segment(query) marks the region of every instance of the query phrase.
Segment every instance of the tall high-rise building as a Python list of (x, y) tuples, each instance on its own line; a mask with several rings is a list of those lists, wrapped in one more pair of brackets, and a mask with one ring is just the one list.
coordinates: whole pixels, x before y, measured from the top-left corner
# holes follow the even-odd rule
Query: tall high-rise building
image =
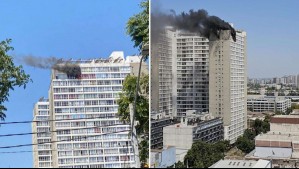
[(184, 116), (183, 112), (184, 113), (190, 110), (195, 110), (203, 112), (207, 112), (209, 108), (209, 47), (209, 43), (208, 39), (202, 37), (196, 34), (192, 33), (186, 33), (178, 31), (177, 32), (175, 37), (176, 41), (176, 47), (177, 51), (174, 55), (175, 60), (174, 75), (173, 86), (176, 86), (176, 104), (177, 116)]
[(166, 27), (160, 35), (158, 39), (155, 43), (152, 43), (151, 58), (151, 110), (152, 114), (157, 114), (162, 113), (162, 116), (175, 116), (176, 109), (176, 89), (174, 85), (176, 83), (174, 78), (175, 74), (176, 58), (173, 57), (176, 53), (176, 39), (175, 41), (176, 34), (175, 30), (171, 27)]
[(297, 75), (296, 84), (296, 86), (299, 90), (299, 75)]
[[(41, 98), (36, 104), (34, 107), (34, 112), (33, 110), (34, 116), (34, 121), (45, 121), (43, 122), (32, 123), (32, 127), (33, 133), (40, 133), (32, 135), (33, 143), (34, 144), (33, 149), (33, 158), (34, 162), (33, 164), (34, 168), (51, 168), (52, 166), (52, 154), (51, 141), (50, 124), (49, 120), (50, 120), (49, 106), (49, 102), (47, 99)], [(37, 145), (41, 143), (45, 143), (46, 144)]]
[[(52, 70), (51, 86), (49, 92), (49, 105), (50, 119), (54, 122), (50, 123), (51, 130), (58, 131), (51, 133), (52, 147), (52, 163), (53, 167), (66, 168), (121, 168), (136, 167), (134, 149), (130, 135), (130, 124), (126, 124), (120, 120), (117, 114), (118, 110), (117, 100), (122, 89), (124, 79), (130, 74), (136, 73), (133, 69), (135, 64), (141, 60), (137, 57), (129, 57), (125, 60), (123, 52), (113, 52), (108, 59), (80, 60), (71, 62), (79, 66), (81, 72), (80, 76), (74, 76), (68, 72), (69, 74), (56, 70)], [(59, 65), (64, 67), (64, 62)]]
[(224, 121), (224, 125), (225, 135), (224, 133), (225, 140), (230, 140), (231, 143), (234, 143), (238, 137), (242, 135), (247, 127), (246, 120), (247, 122), (247, 65), (246, 42), (246, 32), (241, 31), (237, 31), (237, 39), (235, 43), (231, 37), (230, 31), (220, 31), (220, 37), (210, 36), (210, 51), (209, 84), (209, 111), (216, 117), (222, 117)]
[(184, 33), (186, 32), (176, 30), (168, 26), (161, 35), (159, 41), (152, 46), (151, 73), (151, 100), (152, 112), (164, 113), (166, 116), (169, 115), (175, 117), (180, 116), (188, 110), (196, 110), (204, 112), (208, 111), (209, 106), (208, 105), (209, 100), (208, 97), (209, 80), (208, 76), (209, 50), (208, 40), (194, 33)]

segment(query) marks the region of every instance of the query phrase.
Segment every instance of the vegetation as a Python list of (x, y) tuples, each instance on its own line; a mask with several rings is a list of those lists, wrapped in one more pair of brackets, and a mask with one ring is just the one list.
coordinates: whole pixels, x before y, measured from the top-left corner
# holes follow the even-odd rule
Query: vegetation
[(215, 163), (224, 158), (225, 157), (225, 153), (229, 150), (230, 146), (229, 141), (221, 141), (217, 143), (213, 144), (211, 144), (199, 141), (200, 142), (197, 142), (193, 143), (192, 148), (190, 149), (185, 157), (184, 164), (180, 163), (175, 164), (177, 169), (179, 167), (177, 166), (183, 167), (187, 166), (191, 168), (207, 168), (211, 166)]
[[(149, 76), (148, 75), (140, 77), (140, 88), (139, 88), (136, 106), (136, 117), (133, 117), (140, 123), (136, 127), (137, 135), (144, 138), (139, 144), (139, 148), (140, 160), (143, 165), (142, 166), (146, 163), (149, 156), (149, 144), (148, 140), (149, 130)], [(138, 47), (140, 52), (141, 52), (144, 46), (149, 43), (149, 1), (147, 0), (142, 2), (141, 2), (140, 6), (143, 10), (141, 12), (133, 16), (128, 20), (126, 28), (127, 29), (127, 33), (132, 39), (134, 43), (134, 47)], [(135, 94), (136, 90), (137, 82), (137, 77), (133, 76), (128, 76), (125, 80), (123, 84), (123, 90), (118, 101), (119, 106), (118, 113), (121, 119), (126, 122), (130, 122), (130, 112), (129, 105), (134, 103)], [(144, 61), (147, 61), (148, 56), (144, 57)]]
[(3, 106), (4, 102), (9, 101), (8, 99), (10, 90), (14, 90), (15, 87), (22, 87), (26, 88), (26, 84), (31, 81), (30, 76), (25, 73), (22, 67), (23, 66), (16, 66), (13, 61), (13, 57), (9, 55), (8, 56), (8, 52), (14, 50), (14, 48), (10, 46), (11, 39), (7, 39), (7, 40), (0, 42), (0, 121), (4, 121), (6, 117), (5, 111), (7, 111), (7, 109), (4, 105)]
[(131, 36), (132, 40), (134, 43), (134, 47), (138, 47), (140, 51), (144, 45), (149, 43), (149, 1), (148, 0), (141, 2), (140, 6), (144, 10), (138, 14), (131, 17), (127, 23), (127, 34)]
[[(136, 126), (137, 135), (140, 136), (144, 136), (144, 137), (148, 138), (149, 130), (149, 102), (148, 98), (149, 94), (149, 86), (148, 82), (149, 76), (147, 75), (143, 75), (140, 80), (140, 87), (139, 94), (137, 98), (136, 109), (136, 121), (139, 121), (139, 125)], [(118, 116), (119, 114), (121, 120), (125, 122), (130, 123), (130, 110), (129, 105), (134, 103), (135, 92), (136, 92), (137, 77), (129, 75), (130, 76), (127, 76), (123, 83), (123, 89), (121, 93), (120, 94), (120, 98), (118, 101), (119, 108), (118, 111)], [(145, 139), (139, 143), (140, 159), (141, 163), (145, 163), (147, 158), (148, 158), (149, 152), (148, 146), (149, 144), (147, 139)]]
[(268, 133), (266, 132), (270, 131), (270, 117), (271, 116), (267, 115), (264, 121), (257, 119), (254, 122), (253, 129), (246, 129), (243, 136), (239, 137), (236, 142), (236, 145), (238, 149), (247, 154), (254, 150), (255, 146), (255, 140), (254, 140), (256, 136), (262, 133)]

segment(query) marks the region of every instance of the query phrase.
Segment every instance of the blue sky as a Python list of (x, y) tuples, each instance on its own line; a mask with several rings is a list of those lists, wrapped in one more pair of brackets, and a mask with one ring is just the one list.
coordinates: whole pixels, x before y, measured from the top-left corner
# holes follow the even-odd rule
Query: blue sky
[(299, 33), (299, 13), (298, 11), (299, 1), (295, 0), (244, 0), (240, 1), (236, 0), (167, 0), (152, 0), (152, 7), (164, 11), (175, 10), (177, 14), (192, 9), (204, 9), (208, 11), (210, 15), (214, 15), (219, 17), (228, 22), (233, 23), (235, 28), (245, 30), (247, 33), (248, 67), (248, 75), (251, 77), (270, 77), (281, 76), (289, 74), (299, 74), (299, 70), (298, 66), (299, 60), (299, 49), (298, 45)]
[[(138, 54), (138, 50), (134, 48), (130, 37), (126, 35), (125, 27), (129, 17), (140, 12), (139, 4), (142, 0), (131, 0), (127, 1), (121, 0), (87, 0), (83, 1), (75, 0), (66, 0), (62, 1), (58, 0), (49, 1), (29, 0), (18, 1), (14, 0), (1, 0), (0, 7), (0, 41), (10, 37), (13, 41), (11, 45), (16, 49), (12, 53), (19, 57), (29, 54), (42, 57), (53, 56), (64, 58), (89, 58), (108, 57), (113, 50), (123, 50), (126, 55)], [(27, 73), (31, 75), (33, 82), (29, 84), (26, 90), (22, 88), (18, 88), (10, 93), (10, 101), (5, 104), (8, 108), (6, 121), (17, 121), (32, 120), (33, 115), (32, 110), (35, 103), (40, 97), (47, 96), (50, 82), (50, 70), (42, 70), (25, 66), (24, 68)], [(32, 153), (25, 154), (0, 154), (0, 167), (32, 167)], [(0, 128), (0, 134), (31, 132), (31, 124), (19, 125), (2, 125)], [(31, 144), (31, 136), (21, 136), (23, 137), (0, 138), (0, 146), (5, 146), (23, 144)], [(30, 147), (2, 150), (5, 151), (15, 151), (32, 150), (31, 146)]]

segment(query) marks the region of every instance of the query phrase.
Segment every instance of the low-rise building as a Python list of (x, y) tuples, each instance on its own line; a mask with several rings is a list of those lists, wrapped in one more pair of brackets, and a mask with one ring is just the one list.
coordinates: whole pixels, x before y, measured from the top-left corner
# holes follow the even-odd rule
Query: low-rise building
[(203, 115), (197, 114), (194, 111), (193, 113), (189, 111), (186, 116), (181, 118), (181, 123), (165, 127), (163, 131), (163, 140), (164, 146), (173, 146), (180, 149), (190, 149), (193, 143), (197, 141), (201, 141), (209, 143), (214, 143), (220, 141), (224, 139), (224, 133), (223, 122), (221, 118), (214, 118), (207, 114)]
[(177, 123), (177, 121), (175, 119), (168, 117), (163, 116), (161, 113), (153, 113), (151, 117), (151, 149), (162, 149), (163, 147), (163, 129), (164, 127), (172, 125)]
[(254, 151), (246, 156), (246, 159), (269, 159), (273, 160), (273, 167), (283, 167), (281, 168), (289, 167), (299, 167), (299, 129), (298, 131), (299, 125), (299, 116), (295, 115), (281, 115), (279, 116), (275, 116), (271, 118), (270, 131), (267, 133), (258, 135), (255, 140), (255, 145), (256, 147)]
[(289, 107), (290, 109), (291, 107), (291, 99), (287, 98), (283, 96), (276, 96), (271, 97), (267, 96), (263, 96), (259, 95), (260, 96), (255, 96), (249, 95), (247, 101), (247, 106), (248, 110), (255, 112), (265, 112), (269, 111), (274, 112), (280, 112), (285, 113)]

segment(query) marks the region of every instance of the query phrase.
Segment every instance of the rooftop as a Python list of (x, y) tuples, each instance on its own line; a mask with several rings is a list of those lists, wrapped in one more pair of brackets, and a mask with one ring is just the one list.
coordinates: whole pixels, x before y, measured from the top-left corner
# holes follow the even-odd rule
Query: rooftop
[(221, 160), (217, 162), (217, 163), (210, 167), (208, 168), (264, 168), (270, 165), (270, 161), (262, 160), (257, 161), (251, 160)]

